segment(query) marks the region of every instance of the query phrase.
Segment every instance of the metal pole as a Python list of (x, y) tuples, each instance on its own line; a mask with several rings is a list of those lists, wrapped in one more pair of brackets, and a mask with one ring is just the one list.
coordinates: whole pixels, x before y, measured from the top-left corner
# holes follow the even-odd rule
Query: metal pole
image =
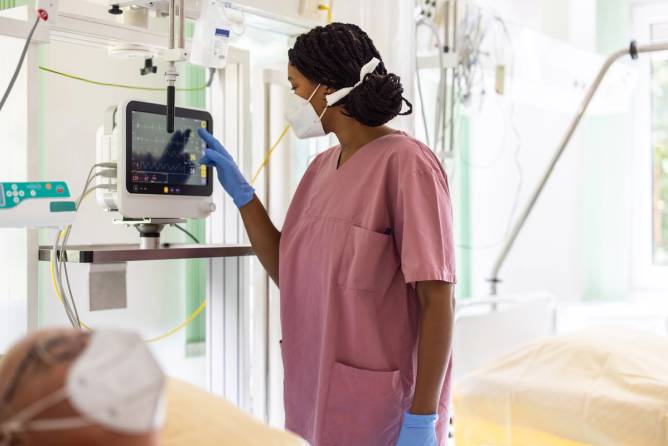
[(492, 296), (498, 293), (499, 273), (517, 238), (533, 209), (545, 186), (572, 137), (602, 81), (612, 65), (619, 59), (629, 54), (635, 59), (638, 54), (655, 52), (668, 50), (668, 41), (639, 47), (632, 41), (630, 48), (616, 51), (606, 59), (585, 97), (548, 166), (510, 233), (504, 244), (500, 253), (494, 265), (490, 279), (491, 286), (490, 291)]
[[(447, 150), (445, 144), (447, 128), (448, 89), (448, 74), (450, 69), (441, 66), (441, 80), (443, 84), (442, 88), (443, 96), (442, 113), (441, 146), (441, 150), (445, 156)], [(445, 4), (445, 15), (444, 19), (445, 23), (444, 48), (438, 48), (442, 55), (444, 52), (448, 53), (451, 51), (450, 46), (450, 10), (451, 2), (448, 0)], [(436, 147), (436, 142), (434, 144)]]
[(179, 49), (185, 49), (185, 0), (179, 0)]
[(452, 1), (448, 0), (445, 3), (445, 37), (444, 42), (445, 46), (447, 49), (447, 51), (450, 51), (449, 44), (450, 46), (450, 10), (451, 2)]
[(169, 49), (174, 49), (175, 35), (175, 0), (169, 0), (169, 38), (168, 45)]
[[(175, 88), (175, 83), (178, 73), (177, 73), (174, 60), (170, 60), (165, 75), (167, 82), (167, 108), (166, 113), (167, 125), (166, 125), (168, 133), (173, 133), (174, 129), (175, 107), (175, 99), (176, 95)], [(170, 50), (174, 50), (175, 44), (175, 0), (169, 0), (169, 39), (168, 46)]]
[[(270, 424), (271, 418), (271, 343), (271, 281), (268, 273), (265, 273), (265, 304), (266, 308), (265, 317), (265, 422)], [(266, 81), (264, 90), (265, 100), (265, 147), (269, 147), (271, 143), (271, 84)], [(269, 176), (269, 164), (265, 169), (265, 199), (267, 212), (270, 212), (270, 204), (269, 197), (270, 193)]]
[[(455, 108), (455, 100), (457, 76), (457, 67), (452, 69), (452, 81), (450, 99), (450, 121), (449, 125), (450, 137), (449, 151), (454, 153), (455, 136), (454, 132)], [(458, 0), (454, 0), (453, 23), (453, 29), (452, 46), (451, 51), (456, 54), (457, 48), (458, 14)]]

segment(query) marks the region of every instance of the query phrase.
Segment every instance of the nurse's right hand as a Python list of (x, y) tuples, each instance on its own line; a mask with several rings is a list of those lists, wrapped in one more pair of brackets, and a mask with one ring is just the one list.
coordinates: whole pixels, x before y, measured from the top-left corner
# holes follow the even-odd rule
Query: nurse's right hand
[(230, 154), (227, 151), (220, 142), (204, 129), (201, 128), (197, 130), (199, 137), (206, 142), (208, 147), (205, 152), (205, 155), (200, 159), (200, 163), (208, 166), (212, 166), (216, 168), (219, 181), (225, 190), (232, 198), (237, 207), (241, 208), (247, 204), (253, 199), (255, 191), (248, 183)]

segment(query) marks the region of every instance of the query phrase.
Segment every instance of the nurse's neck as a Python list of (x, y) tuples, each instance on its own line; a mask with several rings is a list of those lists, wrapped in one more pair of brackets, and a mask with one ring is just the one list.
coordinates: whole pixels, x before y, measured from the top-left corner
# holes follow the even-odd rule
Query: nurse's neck
[(340, 119), (336, 119), (332, 126), (332, 131), (336, 136), (339, 141), (341, 148), (341, 153), (338, 165), (338, 169), (346, 162), (362, 147), (379, 138), (396, 132), (397, 131), (387, 126), (369, 127), (350, 117), (340, 116)]

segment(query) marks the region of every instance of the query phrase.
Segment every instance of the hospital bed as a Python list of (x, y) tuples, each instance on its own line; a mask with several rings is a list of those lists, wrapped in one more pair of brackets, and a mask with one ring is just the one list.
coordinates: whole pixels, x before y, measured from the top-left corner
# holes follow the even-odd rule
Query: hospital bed
[(454, 388), (455, 430), (456, 446), (585, 446), (602, 445), (665, 446), (668, 442), (668, 336), (621, 327), (602, 326), (567, 335), (543, 338), (502, 357), (460, 379)]
[(553, 335), (557, 329), (556, 298), (548, 293), (538, 292), (525, 295), (506, 295), (490, 298), (480, 298), (458, 301), (455, 315), (453, 377), (455, 382), (474, 370), (510, 352), (539, 338)]
[(166, 424), (161, 436), (161, 446), (187, 446), (192, 445), (205, 446), (308, 446), (307, 442), (290, 433), (271, 428), (257, 420), (232, 404), (201, 389), (181, 381), (172, 379), (168, 382), (167, 391), (168, 407)]

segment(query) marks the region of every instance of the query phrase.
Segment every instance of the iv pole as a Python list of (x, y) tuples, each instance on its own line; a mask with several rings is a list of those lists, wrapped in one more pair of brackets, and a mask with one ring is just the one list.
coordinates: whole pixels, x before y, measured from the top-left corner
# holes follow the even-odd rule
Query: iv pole
[(668, 50), (668, 42), (663, 42), (641, 46), (638, 46), (636, 42), (632, 41), (628, 49), (619, 50), (608, 57), (602, 66), (595, 80), (586, 95), (571, 124), (563, 138), (556, 152), (553, 156), (546, 170), (503, 245), (502, 249), (495, 262), (489, 281), (491, 296), (497, 295), (498, 286), (501, 281), (499, 274), (519, 234), (523, 228), (545, 186), (583, 117), (591, 101), (611, 66), (619, 59), (629, 54), (634, 61), (641, 54), (658, 52)]

